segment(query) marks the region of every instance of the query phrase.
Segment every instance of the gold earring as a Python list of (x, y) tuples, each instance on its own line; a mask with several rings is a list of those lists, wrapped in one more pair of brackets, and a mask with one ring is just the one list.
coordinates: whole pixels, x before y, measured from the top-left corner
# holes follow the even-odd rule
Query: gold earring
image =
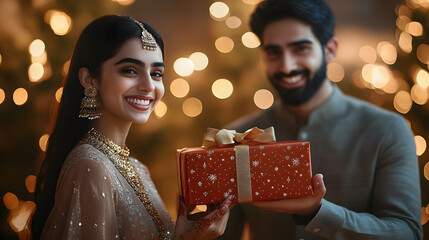
[(94, 87), (91, 86), (84, 89), (85, 97), (82, 99), (80, 108), (80, 112), (79, 117), (83, 118), (87, 118), (91, 120), (96, 119), (101, 117), (100, 104), (100, 102), (97, 96), (97, 91)]

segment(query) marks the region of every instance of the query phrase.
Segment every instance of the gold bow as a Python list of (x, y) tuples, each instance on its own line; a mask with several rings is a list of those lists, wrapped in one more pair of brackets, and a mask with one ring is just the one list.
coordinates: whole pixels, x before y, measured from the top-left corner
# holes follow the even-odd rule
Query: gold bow
[(249, 129), (243, 133), (238, 133), (234, 130), (221, 129), (221, 130), (216, 129), (212, 128), (207, 128), (206, 133), (205, 133), (202, 146), (205, 147), (215, 147), (213, 146), (223, 147), (231, 145), (243, 144), (256, 143), (268, 143), (276, 141), (273, 126), (262, 130), (256, 127)]

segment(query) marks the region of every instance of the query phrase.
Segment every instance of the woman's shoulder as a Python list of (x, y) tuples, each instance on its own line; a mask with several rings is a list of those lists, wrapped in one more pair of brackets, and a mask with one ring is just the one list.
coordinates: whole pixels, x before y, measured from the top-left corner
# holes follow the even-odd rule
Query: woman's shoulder
[(66, 169), (71, 167), (75, 169), (85, 168), (90, 171), (92, 169), (104, 170), (104, 171), (108, 170), (111, 163), (109, 159), (100, 151), (96, 148), (89, 144), (80, 144), (75, 146), (72, 150), (68, 155), (64, 163), (63, 168)]

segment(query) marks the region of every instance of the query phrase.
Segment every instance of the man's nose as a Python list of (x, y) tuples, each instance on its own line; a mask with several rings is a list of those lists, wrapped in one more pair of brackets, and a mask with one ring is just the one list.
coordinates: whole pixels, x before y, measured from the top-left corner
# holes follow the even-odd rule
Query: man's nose
[(294, 71), (297, 70), (297, 62), (295, 58), (292, 54), (285, 52), (287, 53), (284, 53), (282, 58), (281, 69), (285, 74), (289, 74)]

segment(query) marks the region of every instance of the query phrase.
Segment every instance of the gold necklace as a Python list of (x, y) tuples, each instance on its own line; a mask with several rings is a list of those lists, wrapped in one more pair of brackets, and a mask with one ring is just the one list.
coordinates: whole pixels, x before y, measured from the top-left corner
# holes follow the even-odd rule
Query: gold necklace
[(152, 219), (155, 224), (160, 235), (160, 239), (170, 239), (171, 234), (166, 228), (164, 223), (161, 219), (159, 214), (153, 205), (149, 197), (139, 176), (134, 167), (130, 162), (128, 158), (130, 152), (127, 146), (123, 148), (116, 144), (111, 140), (100, 133), (93, 127), (84, 138), (81, 142), (90, 144), (102, 152), (112, 161), (119, 172), (120, 172), (130, 185), (143, 204), (150, 215)]

